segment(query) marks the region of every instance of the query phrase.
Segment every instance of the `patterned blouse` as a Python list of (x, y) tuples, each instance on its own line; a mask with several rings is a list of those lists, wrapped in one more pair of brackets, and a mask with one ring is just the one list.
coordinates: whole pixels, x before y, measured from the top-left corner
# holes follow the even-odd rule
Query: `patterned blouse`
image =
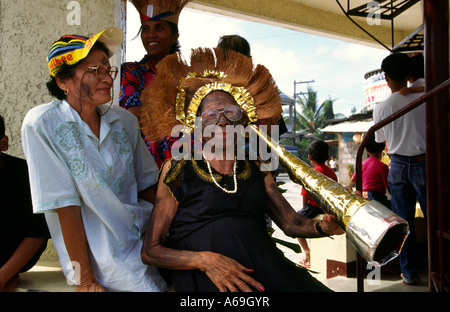
[[(37, 106), (29, 111), (24, 120), (22, 130), (22, 140), (25, 154), (28, 164), (33, 207), (35, 213), (46, 213), (46, 220), (65, 275), (73, 284), (75, 280), (74, 265), (71, 261), (66, 249), (56, 209), (69, 206), (80, 206), (86, 237), (89, 243), (92, 266), (96, 277), (102, 286), (110, 290), (123, 291), (158, 291), (165, 290), (167, 286), (156, 269), (143, 264), (140, 258), (142, 243), (141, 236), (145, 231), (152, 209), (152, 204), (138, 198), (138, 193), (156, 183), (158, 170), (141, 137), (136, 116), (114, 105), (101, 119), (100, 136), (96, 136), (69, 103), (63, 100)], [(106, 110), (107, 104), (100, 107)]]
[[(147, 87), (152, 84), (156, 76), (156, 71), (152, 64), (148, 60), (147, 54), (140, 62), (128, 62), (121, 65), (121, 80), (119, 105), (126, 109), (137, 106), (141, 106), (140, 96), (145, 87)], [(178, 138), (166, 138), (157, 142), (152, 142), (142, 135), (148, 148), (159, 168), (165, 160), (171, 157), (171, 146)]]

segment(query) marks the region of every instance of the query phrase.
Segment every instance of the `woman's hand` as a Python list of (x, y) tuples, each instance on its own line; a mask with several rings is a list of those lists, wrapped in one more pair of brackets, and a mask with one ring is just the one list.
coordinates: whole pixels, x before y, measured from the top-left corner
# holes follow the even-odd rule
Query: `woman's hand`
[(337, 217), (327, 214), (325, 214), (322, 219), (320, 226), (323, 232), (329, 235), (340, 235), (344, 233), (344, 232), (338, 225), (335, 221)]
[(93, 282), (83, 283), (79, 285), (78, 284), (74, 292), (106, 292), (102, 285), (101, 285), (96, 281)]
[(76, 263), (79, 265), (78, 272), (75, 272), (77, 288), (76, 287), (75, 292), (94, 292), (105, 291), (103, 287), (97, 282), (90, 262), (89, 247), (86, 237), (83, 223), (81, 215), (81, 206), (69, 206), (57, 209), (65, 245), (70, 258), (72, 260), (72, 264)]
[(227, 292), (225, 291), (236, 292), (240, 291), (247, 292), (252, 292), (251, 286), (260, 291), (264, 291), (264, 287), (258, 282), (248, 275), (254, 272), (254, 270), (244, 267), (236, 261), (220, 254), (209, 252), (202, 252), (201, 255), (202, 262), (204, 263), (204, 269), (201, 268), (221, 292)]

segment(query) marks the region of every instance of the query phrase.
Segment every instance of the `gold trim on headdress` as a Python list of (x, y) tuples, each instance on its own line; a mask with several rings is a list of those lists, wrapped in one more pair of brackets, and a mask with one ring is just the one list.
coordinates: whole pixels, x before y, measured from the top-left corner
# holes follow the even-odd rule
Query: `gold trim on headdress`
[(182, 58), (180, 53), (167, 56), (157, 64), (157, 75), (152, 85), (142, 91), (141, 100), (143, 106), (141, 116), (142, 132), (151, 140), (158, 140), (170, 136), (173, 128), (182, 125), (186, 126), (189, 133), (194, 130), (195, 118), (202, 101), (208, 94), (214, 91), (223, 91), (229, 93), (245, 113), (249, 122), (267, 125), (276, 125), (282, 114), (280, 93), (269, 71), (262, 65), (253, 66), (252, 59), (233, 51), (229, 51), (225, 54), (223, 50), (218, 48), (199, 48), (192, 50), (189, 66)]
[[(224, 72), (206, 70), (201, 73), (189, 73), (187, 77), (181, 81), (178, 87), (178, 92), (176, 102), (176, 117), (178, 121), (187, 126), (193, 131), (195, 124), (195, 119), (197, 115), (198, 108), (199, 108), (203, 99), (210, 93), (214, 91), (223, 91), (229, 93), (243, 110), (251, 123), (256, 123), (258, 120), (254, 100), (250, 93), (243, 87), (236, 87), (229, 83), (220, 81), (228, 77)], [(220, 80), (219, 81), (207, 84), (201, 87), (196, 91), (187, 108), (185, 108), (186, 96), (186, 92), (182, 86), (182, 82), (187, 79), (196, 77), (200, 77), (204, 78), (209, 77), (214, 77)]]

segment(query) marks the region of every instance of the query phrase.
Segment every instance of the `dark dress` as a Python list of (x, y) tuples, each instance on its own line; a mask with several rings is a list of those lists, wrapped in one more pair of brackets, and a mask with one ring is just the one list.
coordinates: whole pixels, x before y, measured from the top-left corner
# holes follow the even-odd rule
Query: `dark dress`
[[(50, 238), (49, 231), (43, 214), (33, 214), (27, 164), (25, 160), (5, 154), (1, 154), (4, 161), (4, 165), (2, 169), (0, 166), (0, 211), (1, 215), (0, 222), (0, 267), (2, 267), (9, 259), (23, 240), (27, 237), (44, 238)], [(20, 271), (21, 273), (29, 270), (36, 264), (47, 245), (45, 242), (32, 258)]]
[[(164, 182), (169, 188), (179, 203), (178, 211), (175, 216), (165, 246), (180, 250), (203, 251), (211, 251), (230, 257), (246, 267), (256, 270), (251, 275), (264, 286), (267, 291), (330, 291), (325, 286), (315, 279), (304, 269), (297, 266), (283, 255), (269, 236), (265, 220), (266, 196), (264, 181), (265, 173), (261, 172), (257, 163), (253, 161), (237, 161), (238, 190), (236, 194), (228, 194), (217, 187), (212, 181), (210, 174), (204, 161), (188, 161), (182, 160), (178, 162), (172, 160), (171, 168), (164, 178)], [(169, 270), (170, 278), (175, 290), (184, 292), (199, 291), (206, 292), (219, 290), (201, 270)], [(212, 169), (217, 181), (224, 187), (230, 190), (234, 188), (233, 176), (221, 175)]]

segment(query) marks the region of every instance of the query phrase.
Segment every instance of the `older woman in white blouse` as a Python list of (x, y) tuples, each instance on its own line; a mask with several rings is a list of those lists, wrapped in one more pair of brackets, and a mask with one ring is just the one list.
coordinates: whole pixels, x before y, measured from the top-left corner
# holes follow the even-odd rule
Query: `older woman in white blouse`
[(122, 108), (104, 104), (111, 101), (111, 88), (118, 69), (110, 66), (109, 60), (123, 40), (123, 34), (120, 29), (111, 27), (91, 38), (79, 36), (64, 36), (54, 43), (49, 53), (48, 62), (51, 79), (47, 85), (49, 90), (58, 100), (34, 108), (27, 113), (22, 128), (23, 147), (29, 166), (34, 212), (45, 214), (62, 267), (68, 279), (77, 284), (76, 291), (164, 291), (168, 287), (155, 268), (144, 265), (140, 260), (141, 238), (151, 212), (158, 169), (147, 149), (139, 131), (137, 118)]

